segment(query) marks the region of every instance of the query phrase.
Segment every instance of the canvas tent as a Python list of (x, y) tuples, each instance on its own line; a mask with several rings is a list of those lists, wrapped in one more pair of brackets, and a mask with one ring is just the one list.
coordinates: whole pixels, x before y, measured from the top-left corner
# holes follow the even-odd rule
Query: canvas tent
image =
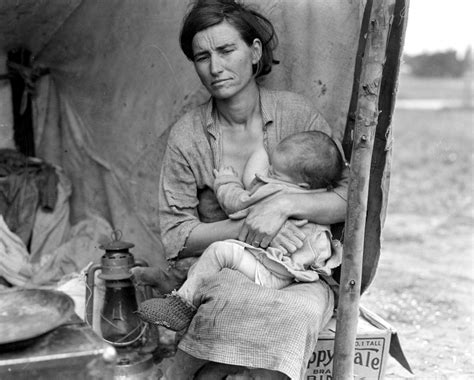
[[(5, 0), (0, 3), (0, 148), (15, 147), (12, 107), (8, 54), (14, 51), (31, 51), (31, 59), (16, 69), (31, 86), (22, 99), (30, 99), (32, 134), (35, 155), (58, 168), (64, 176), (64, 200), (67, 208), (60, 217), (68, 223), (54, 242), (64, 244), (89, 226), (93, 239), (116, 228), (122, 231), (124, 240), (135, 243), (134, 255), (153, 265), (166, 266), (158, 232), (157, 190), (161, 160), (170, 126), (189, 108), (206, 100), (208, 95), (200, 84), (192, 65), (179, 50), (178, 37), (182, 17), (189, 6), (188, 0), (66, 0)], [(348, 122), (354, 116), (353, 89), (357, 87), (357, 65), (359, 40), (366, 1), (286, 0), (247, 0), (258, 7), (275, 25), (280, 41), (276, 54), (279, 63), (262, 83), (269, 88), (290, 90), (308, 95), (335, 131), (336, 136), (343, 140)], [(378, 176), (371, 189), (375, 191), (374, 202), (369, 204), (370, 226), (365, 233), (369, 238), (365, 247), (362, 291), (372, 282), (378, 262), (381, 230), (385, 213), (390, 165), (390, 122), (394, 93), (390, 89), (387, 102), (386, 129), (376, 138), (377, 160), (371, 164)], [(98, 261), (102, 253), (95, 240), (89, 244), (71, 244), (57, 258), (51, 257), (55, 264), (72, 263), (68, 268), (79, 269), (90, 260)], [(51, 254), (56, 247), (38, 242), (38, 256)], [(44, 265), (38, 281), (55, 278), (47, 273), (53, 266)], [(351, 142), (351, 134), (346, 134), (346, 148)], [(386, 1), (386, 5), (393, 8), (396, 1)], [(394, 19), (388, 18), (383, 21), (390, 26)], [(392, 67), (396, 76), (398, 66)], [(394, 58), (398, 62), (399, 50)]]
[[(12, 49), (21, 47), (30, 51), (33, 57), (31, 67), (46, 69), (50, 72), (35, 81), (36, 96), (32, 96), (33, 125), (36, 156), (61, 167), (71, 182), (70, 220), (73, 225), (93, 214), (98, 215), (123, 232), (123, 239), (136, 245), (133, 252), (153, 265), (165, 265), (157, 232), (157, 184), (162, 156), (169, 127), (190, 107), (204, 101), (208, 95), (201, 86), (192, 66), (179, 49), (178, 37), (181, 20), (189, 1), (154, 0), (137, 2), (120, 0), (89, 1), (81, 0), (39, 2), (31, 0), (7, 0), (0, 3), (1, 62), (5, 63), (7, 54)], [(280, 41), (276, 56), (281, 62), (264, 84), (272, 88), (288, 89), (309, 95), (342, 139), (351, 95), (352, 81), (363, 4), (359, 1), (335, 2), (300, 0), (295, 2), (267, 0), (256, 2), (275, 24)], [(10, 98), (2, 96), (2, 109), (7, 108)], [(0, 73), (7, 73), (4, 64)], [(3, 79), (2, 88), (9, 84)]]

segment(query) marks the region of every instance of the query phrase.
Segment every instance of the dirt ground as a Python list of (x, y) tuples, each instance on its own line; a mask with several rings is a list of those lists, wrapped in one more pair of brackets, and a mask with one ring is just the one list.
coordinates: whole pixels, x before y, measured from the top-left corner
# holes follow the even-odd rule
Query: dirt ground
[(394, 118), (394, 148), (389, 206), (383, 236), (383, 247), (377, 274), (373, 283), (361, 299), (361, 303), (391, 323), (397, 329), (406, 356), (413, 370), (413, 375), (406, 371), (394, 359), (389, 358), (386, 374), (386, 379), (474, 379), (474, 345), (473, 312), (474, 278), (473, 201), (474, 111), (470, 109), (446, 110), (396, 110)]

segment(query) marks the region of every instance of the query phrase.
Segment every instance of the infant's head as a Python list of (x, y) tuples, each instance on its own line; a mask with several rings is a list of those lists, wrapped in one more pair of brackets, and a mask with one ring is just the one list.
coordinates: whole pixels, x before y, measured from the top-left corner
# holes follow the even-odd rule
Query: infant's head
[(270, 159), (269, 175), (274, 178), (297, 184), (305, 188), (314, 189), (333, 187), (340, 178), (344, 163), (340, 152), (334, 141), (325, 133), (317, 131), (309, 131), (292, 134), (281, 140), (272, 153)]

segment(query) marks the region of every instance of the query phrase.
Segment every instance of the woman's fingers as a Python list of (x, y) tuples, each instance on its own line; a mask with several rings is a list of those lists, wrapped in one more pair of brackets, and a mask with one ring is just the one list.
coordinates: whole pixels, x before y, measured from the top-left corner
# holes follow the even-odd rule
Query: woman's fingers
[(250, 229), (246, 223), (244, 223), (239, 233), (238, 240), (245, 242), (255, 247), (267, 248), (272, 240), (272, 236), (266, 235), (257, 231)]
[(238, 236), (238, 240), (245, 242), (247, 241), (247, 236), (249, 232), (249, 230), (245, 223), (244, 223), (242, 227)]
[(307, 220), (289, 220), (283, 225), (282, 229), (282, 233), (289, 238), (294, 237), (302, 242), (306, 237), (305, 233), (298, 227), (300, 227), (308, 223)]
[(295, 244), (289, 239), (283, 236), (278, 234), (273, 240), (271, 244), (271, 246), (279, 249), (282, 249), (289, 253), (294, 253), (297, 249), (298, 248), (296, 244)]
[(238, 240), (245, 242), (256, 247), (259, 247), (262, 240), (256, 232), (249, 229), (245, 223), (244, 223), (238, 237)]
[[(286, 247), (293, 251), (302, 245), (301, 240), (304, 240), (305, 237), (297, 227), (293, 225), (287, 228), (281, 228), (287, 223), (287, 216), (282, 212), (275, 199), (271, 201), (264, 201), (253, 206), (249, 211), (239, 235), (240, 240), (257, 247), (266, 248), (271, 244), (277, 234), (281, 233), (287, 238), (282, 243)], [(305, 224), (307, 221), (301, 221), (300, 224)]]
[(304, 219), (300, 220), (296, 219), (289, 219), (288, 221), (293, 224), (293, 225), (297, 227), (301, 227), (307, 224), (308, 222), (308, 220)]
[(271, 246), (278, 249), (282, 251), (286, 254), (287, 253), (293, 253), (297, 250), (296, 246), (291, 243), (290, 241), (282, 239), (275, 237), (275, 238), (271, 244)]
[(269, 236), (265, 236), (261, 241), (260, 243), (260, 247), (264, 249), (268, 248), (272, 240), (273, 239)]
[(285, 250), (290, 253), (294, 253), (295, 251), (303, 246), (306, 235), (291, 221), (286, 221), (278, 233), (272, 241), (270, 245), (273, 247), (286, 249)]
[(262, 219), (258, 217), (247, 217), (244, 224), (248, 232), (246, 242), (250, 244), (256, 245), (252, 243), (259, 243), (260, 247), (263, 241), (264, 247), (268, 247), (269, 242), (271, 241), (282, 225), (278, 222), (267, 220), (266, 222)]
[(130, 271), (132, 275), (132, 281), (137, 285), (142, 285), (144, 284), (143, 277), (143, 268), (137, 266), (130, 269)]
[(258, 238), (258, 234), (257, 234), (253, 231), (249, 231), (246, 240), (247, 243), (254, 246), (255, 247), (259, 247), (260, 245), (260, 240), (262, 240)]
[(271, 246), (275, 248), (281, 249), (289, 253), (294, 253), (295, 251), (303, 246), (306, 235), (299, 227), (307, 223), (307, 220), (287, 220), (281, 227), (274, 236), (267, 232), (273, 231), (276, 227), (271, 223), (263, 224), (255, 223), (255, 219), (247, 218), (243, 225), (238, 238), (240, 240), (255, 247), (259, 247), (265, 249)]

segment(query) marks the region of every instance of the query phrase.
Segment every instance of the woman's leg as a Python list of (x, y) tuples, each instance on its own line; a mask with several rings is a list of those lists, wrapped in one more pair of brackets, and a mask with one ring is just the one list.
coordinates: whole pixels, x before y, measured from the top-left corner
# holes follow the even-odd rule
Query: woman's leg
[(207, 361), (200, 359), (194, 357), (179, 349), (178, 349), (174, 357), (173, 363), (165, 370), (165, 375), (159, 380), (193, 380), (196, 373)]
[(186, 279), (189, 268), (199, 259), (196, 256), (182, 259), (176, 261), (173, 266), (170, 266), (166, 268), (158, 267), (144, 267), (138, 266), (134, 267), (130, 270), (132, 273), (134, 282), (138, 285), (146, 285), (150, 286), (158, 293), (163, 295), (167, 294), (180, 287)]
[(263, 369), (251, 369), (243, 367), (211, 362), (197, 358), (178, 349), (173, 362), (166, 370), (164, 376), (159, 380), (218, 380), (222, 379), (231, 380), (288, 380), (289, 378), (281, 372)]
[(250, 252), (246, 252), (242, 246), (231, 242), (216, 242), (211, 245), (201, 256), (197, 262), (190, 269), (188, 278), (183, 285), (178, 291), (173, 292), (165, 298), (155, 298), (147, 300), (141, 303), (137, 311), (138, 315), (147, 322), (163, 326), (175, 331), (180, 331), (188, 327), (192, 320), (201, 302), (201, 296), (197, 296), (199, 290), (204, 281), (225, 268), (239, 271), (254, 281), (257, 261)]
[(210, 361), (232, 363), (257, 368), (271, 368), (294, 378), (304, 378), (307, 364), (314, 349), (319, 333), (332, 315), (334, 306), (334, 296), (328, 285), (319, 281), (312, 283), (293, 283), (281, 290), (270, 289), (253, 284), (240, 275), (231, 270), (223, 270), (207, 281), (199, 291), (205, 301), (200, 306), (197, 314), (187, 332), (180, 342), (180, 348), (190, 354), (199, 353), (199, 357)]
[(208, 362), (196, 375), (195, 380), (219, 380), (223, 379), (228, 380), (287, 380), (290, 378), (281, 372), (263, 369), (252, 369), (244, 367), (211, 362)]
[(250, 252), (246, 251), (244, 247), (230, 241), (220, 241), (212, 244), (206, 249), (195, 264), (190, 268), (187, 280), (177, 292), (178, 295), (187, 301), (199, 307), (200, 302), (200, 298), (196, 299), (197, 290), (201, 287), (203, 281), (225, 268), (239, 271), (251, 280), (255, 281), (255, 271), (258, 262)]

